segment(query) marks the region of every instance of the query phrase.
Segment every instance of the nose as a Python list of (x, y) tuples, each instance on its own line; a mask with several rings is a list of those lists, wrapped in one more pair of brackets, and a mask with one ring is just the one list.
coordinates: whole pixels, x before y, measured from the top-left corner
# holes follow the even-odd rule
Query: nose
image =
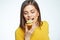
[(28, 18), (32, 17), (31, 16), (30, 12), (28, 15)]
[(28, 20), (31, 19), (31, 13), (29, 13), (28, 16)]

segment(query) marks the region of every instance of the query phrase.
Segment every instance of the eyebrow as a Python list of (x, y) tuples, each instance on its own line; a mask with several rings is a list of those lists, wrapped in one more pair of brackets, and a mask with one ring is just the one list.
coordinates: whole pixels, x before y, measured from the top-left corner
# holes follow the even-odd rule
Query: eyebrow
[(23, 13), (28, 13), (28, 11), (24, 11)]
[[(31, 10), (29, 11), (36, 11), (33, 9)], [(29, 12), (25, 10), (24, 12)]]
[(31, 10), (29, 11), (36, 11), (33, 9)]

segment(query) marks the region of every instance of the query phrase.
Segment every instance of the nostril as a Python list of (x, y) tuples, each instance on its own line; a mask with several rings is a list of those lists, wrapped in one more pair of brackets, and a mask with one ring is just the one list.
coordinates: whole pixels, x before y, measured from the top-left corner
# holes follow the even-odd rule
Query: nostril
[(34, 20), (34, 18), (31, 19)]
[(28, 18), (28, 20), (29, 20), (29, 19)]

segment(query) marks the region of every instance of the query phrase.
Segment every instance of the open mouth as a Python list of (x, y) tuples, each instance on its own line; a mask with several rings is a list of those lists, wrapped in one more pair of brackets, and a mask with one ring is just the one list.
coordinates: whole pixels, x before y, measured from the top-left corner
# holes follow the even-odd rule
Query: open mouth
[(29, 21), (28, 22), (30, 21), (32, 24), (34, 20), (34, 18), (30, 18), (32, 19), (29, 19), (25, 22)]
[(30, 26), (31, 25), (32, 25), (34, 18), (30, 18), (32, 19), (28, 19), (26, 23)]

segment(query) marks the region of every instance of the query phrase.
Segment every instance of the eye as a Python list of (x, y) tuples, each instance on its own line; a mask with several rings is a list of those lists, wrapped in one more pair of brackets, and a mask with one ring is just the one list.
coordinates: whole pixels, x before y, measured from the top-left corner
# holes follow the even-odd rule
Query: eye
[(31, 11), (31, 13), (36, 13), (33, 11)]
[(24, 15), (27, 15), (28, 13), (29, 12), (24, 12)]
[(27, 13), (24, 13), (25, 16)]

